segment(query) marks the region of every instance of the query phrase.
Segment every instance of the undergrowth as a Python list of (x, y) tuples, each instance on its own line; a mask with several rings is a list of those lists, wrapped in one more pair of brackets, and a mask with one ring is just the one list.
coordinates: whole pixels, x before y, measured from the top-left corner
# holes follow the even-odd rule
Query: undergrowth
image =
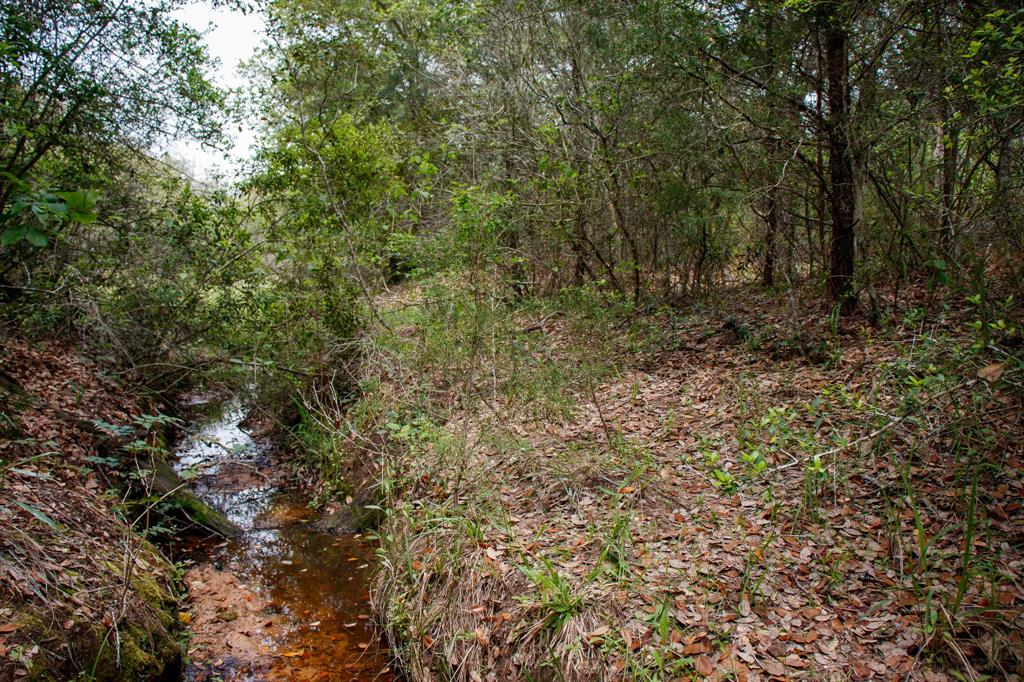
[[(797, 568), (815, 581), (806, 609), (836, 608), (862, 592), (865, 570), (886, 586), (876, 607), (903, 613), (899, 664), (907, 672), (950, 668), (968, 679), (1004, 674), (1020, 665), (1013, 558), (1020, 548), (991, 514), (1019, 478), (1018, 414), (1021, 360), (1011, 304), (978, 326), (952, 303), (928, 326), (916, 310), (888, 331), (827, 328), (829, 358), (770, 360), (763, 350), (725, 336), (712, 325), (713, 314), (641, 313), (622, 301), (582, 288), (548, 300), (509, 300), (486, 280), (450, 274), (405, 287), (380, 306), (389, 328), (377, 330), (358, 402), (349, 410), (339, 457), (355, 448), (379, 463), (376, 485), (386, 516), (379, 530), (381, 571), (373, 603), (399, 659), (414, 679), (434, 674), (464, 679), (477, 670), (501, 668), (510, 677), (588, 678), (592, 675), (653, 679), (700, 674), (710, 665), (741, 669), (734, 619), (764, 618), (777, 602), (780, 581)], [(736, 569), (720, 574), (676, 558), (677, 547), (698, 547), (754, 529)], [(655, 578), (659, 564), (683, 583), (668, 592)], [(809, 554), (795, 536), (814, 538), (825, 546)], [(687, 614), (695, 608), (713, 615), (696, 628)], [(689, 381), (693, 371), (702, 372), (713, 392)], [(692, 369), (672, 374), (676, 356)], [(666, 535), (665, 523), (690, 533)], [(649, 411), (652, 385), (660, 407)]]

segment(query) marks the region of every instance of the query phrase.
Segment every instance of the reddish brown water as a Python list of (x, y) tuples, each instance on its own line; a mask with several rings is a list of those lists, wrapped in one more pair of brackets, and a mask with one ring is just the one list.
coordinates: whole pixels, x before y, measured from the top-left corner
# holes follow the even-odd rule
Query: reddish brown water
[(232, 405), (227, 411), (187, 439), (178, 450), (177, 470), (184, 474), (196, 474), (191, 483), (192, 490), (246, 530), (240, 537), (221, 543), (206, 541), (193, 546), (187, 554), (192, 561), (185, 579), (190, 588), (190, 607), (187, 617), (192, 629), (186, 678), (198, 682), (228, 681), (327, 680), (398, 680), (390, 666), (387, 651), (382, 648), (370, 618), (368, 591), (374, 560), (374, 547), (359, 535), (318, 533), (311, 527), (312, 518), (304, 499), (281, 489), (272, 451), (251, 438), (240, 426), (243, 411)]

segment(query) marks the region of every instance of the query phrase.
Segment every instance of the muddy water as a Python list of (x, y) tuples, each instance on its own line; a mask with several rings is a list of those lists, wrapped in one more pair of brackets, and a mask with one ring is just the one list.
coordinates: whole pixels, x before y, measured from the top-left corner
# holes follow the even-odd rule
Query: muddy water
[(178, 447), (175, 469), (189, 479), (192, 490), (246, 531), (240, 537), (226, 541), (202, 541), (184, 550), (188, 569), (185, 578), (190, 594), (190, 609), (186, 617), (192, 630), (186, 678), (193, 681), (236, 680), (249, 682), (285, 680), (396, 680), (369, 621), (368, 588), (374, 550), (361, 536), (328, 534), (314, 531), (306, 500), (288, 491), (281, 467), (268, 444), (252, 437), (242, 426), (245, 411), (236, 403), (227, 403), (219, 413), (211, 416)]

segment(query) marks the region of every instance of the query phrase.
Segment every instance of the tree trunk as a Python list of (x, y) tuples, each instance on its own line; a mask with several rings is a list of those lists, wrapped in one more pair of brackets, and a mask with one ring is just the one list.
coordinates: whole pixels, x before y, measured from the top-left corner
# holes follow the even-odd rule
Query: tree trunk
[(954, 206), (956, 194), (959, 143), (958, 132), (952, 120), (952, 111), (947, 100), (946, 105), (946, 114), (941, 131), (940, 141), (942, 153), (942, 164), (940, 222), (940, 245), (943, 253), (949, 255), (955, 230), (955, 210)]
[(847, 314), (855, 310), (857, 302), (854, 285), (856, 206), (856, 181), (850, 141), (850, 103), (847, 29), (838, 13), (843, 10), (839, 3), (824, 4), (824, 44), (828, 86), (827, 96), (828, 118), (825, 125), (829, 149), (830, 202), (832, 218), (832, 232), (830, 246), (830, 269), (828, 279), (828, 293), (830, 301), (840, 309), (840, 314)]
[(777, 185), (769, 190), (768, 199), (768, 209), (766, 217), (766, 227), (765, 248), (762, 272), (762, 283), (764, 287), (769, 288), (774, 286), (776, 245), (779, 223), (779, 203), (777, 195), (779, 191)]

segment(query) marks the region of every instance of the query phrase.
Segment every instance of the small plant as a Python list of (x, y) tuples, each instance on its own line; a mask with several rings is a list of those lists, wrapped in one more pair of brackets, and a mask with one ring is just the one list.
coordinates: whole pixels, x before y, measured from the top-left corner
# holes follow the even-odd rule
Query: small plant
[(752, 476), (756, 476), (764, 472), (767, 468), (767, 462), (759, 450), (755, 449), (754, 450), (742, 452), (740, 456), (742, 461)]
[(540, 566), (519, 566), (519, 570), (533, 583), (540, 595), (540, 600), (537, 604), (546, 614), (544, 621), (545, 626), (557, 632), (562, 629), (566, 622), (582, 608), (583, 600), (581, 596), (574, 594), (572, 586), (557, 570), (548, 560), (542, 558)]
[(803, 502), (803, 509), (814, 511), (817, 507), (820, 494), (829, 478), (829, 466), (822, 461), (820, 454), (816, 454), (805, 464), (804, 471)]
[(632, 568), (628, 560), (627, 549), (631, 539), (629, 515), (622, 514), (617, 517), (606, 535), (604, 544), (599, 555), (597, 564), (589, 576), (591, 580), (603, 571), (608, 571), (617, 579), (623, 579), (631, 574)]
[(738, 488), (738, 483), (735, 477), (730, 473), (724, 469), (719, 468), (712, 470), (712, 483), (724, 493), (729, 494), (735, 492)]
[(673, 619), (671, 606), (668, 600), (663, 599), (656, 604), (654, 612), (645, 620), (654, 627), (660, 643), (664, 644), (668, 642), (673, 628), (672, 623)]
[(977, 318), (968, 324), (974, 335), (974, 340), (970, 349), (979, 354), (990, 349), (995, 349), (996, 343), (1018, 335), (1017, 326), (1011, 321), (1010, 312), (1014, 303), (1014, 298), (1011, 294), (1001, 301), (990, 303), (986, 300), (984, 293), (980, 292), (967, 297), (967, 301), (977, 309)]

